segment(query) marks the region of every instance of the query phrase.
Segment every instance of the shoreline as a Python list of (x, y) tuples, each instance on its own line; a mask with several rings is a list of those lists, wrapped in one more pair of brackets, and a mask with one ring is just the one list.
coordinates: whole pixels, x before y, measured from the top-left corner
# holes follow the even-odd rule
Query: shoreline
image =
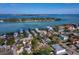
[(6, 18), (4, 19), (0, 19), (0, 22), (33, 22), (31, 21), (36, 22), (42, 22), (55, 21), (59, 21), (63, 19), (57, 18)]

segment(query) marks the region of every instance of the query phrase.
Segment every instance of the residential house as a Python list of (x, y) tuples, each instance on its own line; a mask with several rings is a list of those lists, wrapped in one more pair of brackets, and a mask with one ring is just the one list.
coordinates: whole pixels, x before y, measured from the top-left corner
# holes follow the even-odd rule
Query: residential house
[(4, 22), (5, 21), (0, 19), (0, 22)]
[(23, 33), (23, 29), (20, 29), (20, 33)]
[(52, 47), (54, 49), (54, 53), (57, 55), (62, 55), (67, 53), (66, 49), (61, 46), (58, 44), (53, 44)]
[(74, 44), (78, 49), (79, 47), (79, 36), (74, 36), (70, 38), (71, 43)]
[(26, 46), (25, 44), (24, 50), (28, 51), (27, 52), (27, 53), (31, 53), (32, 51), (31, 52), (32, 46), (27, 44)]
[(35, 28), (35, 31), (38, 33), (40, 33), (40, 30), (37, 28)]
[(74, 25), (70, 24), (69, 24), (65, 26), (65, 28), (71, 31), (75, 30), (75, 29)]
[(79, 36), (79, 35), (78, 31), (77, 33), (72, 33), (76, 36)]
[(16, 32), (13, 34), (13, 35), (15, 39), (18, 35), (18, 32)]
[(47, 26), (47, 28), (49, 31), (54, 29), (50, 26)]
[(11, 49), (5, 45), (1, 46), (0, 47), (0, 55), (13, 55), (13, 53)]
[(66, 41), (70, 38), (66, 35), (61, 35), (59, 36), (60, 40), (65, 41)]

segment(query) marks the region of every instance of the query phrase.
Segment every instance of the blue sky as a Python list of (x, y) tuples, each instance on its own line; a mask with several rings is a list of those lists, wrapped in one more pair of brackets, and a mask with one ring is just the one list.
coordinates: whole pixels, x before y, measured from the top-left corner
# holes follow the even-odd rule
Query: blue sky
[(1, 4), (0, 2), (0, 14), (79, 14), (79, 4), (77, 3), (78, 4), (74, 3), (76, 4), (70, 3), (66, 3), (60, 4), (62, 3), (58, 4), (60, 3), (3, 3)]

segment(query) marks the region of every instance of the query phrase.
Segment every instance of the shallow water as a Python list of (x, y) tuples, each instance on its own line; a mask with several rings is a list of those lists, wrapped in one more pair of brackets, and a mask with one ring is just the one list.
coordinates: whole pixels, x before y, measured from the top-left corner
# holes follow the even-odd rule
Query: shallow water
[(27, 29), (26, 30), (30, 28), (30, 29), (37, 28), (46, 28), (46, 26), (52, 26), (56, 25), (69, 24), (79, 24), (79, 14), (65, 14), (67, 15), (63, 14), (49, 14), (49, 15), (35, 16), (22, 16), (8, 15), (0, 15), (0, 18), (27, 18), (31, 17), (29, 18), (34, 17), (41, 17), (39, 18), (44, 17), (44, 18), (47, 17), (52, 17), (56, 18), (60, 18), (63, 20), (58, 21), (54, 21), (50, 22), (52, 21), (42, 22), (32, 22), (34, 21), (30, 22), (26, 22), (16, 23), (17, 22), (13, 23), (8, 22), (6, 23), (7, 22), (1, 23), (0, 24), (0, 33), (10, 32), (14, 32), (19, 30), (23, 28), (23, 29)]

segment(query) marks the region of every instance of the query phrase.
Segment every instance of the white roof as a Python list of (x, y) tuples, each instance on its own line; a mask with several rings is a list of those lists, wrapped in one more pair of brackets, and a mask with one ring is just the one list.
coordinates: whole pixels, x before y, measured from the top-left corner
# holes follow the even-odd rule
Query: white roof
[(55, 44), (51, 46), (57, 51), (65, 49), (63, 48), (59, 45), (59, 44)]
[(56, 54), (63, 54), (67, 51), (64, 49), (63, 50), (57, 51)]
[(23, 29), (20, 29), (20, 33), (23, 33)]
[(49, 26), (46, 27), (50, 30), (53, 30), (53, 28)]
[(55, 44), (51, 46), (55, 49), (55, 53), (58, 54), (64, 54), (66, 51), (63, 47), (58, 44)]

